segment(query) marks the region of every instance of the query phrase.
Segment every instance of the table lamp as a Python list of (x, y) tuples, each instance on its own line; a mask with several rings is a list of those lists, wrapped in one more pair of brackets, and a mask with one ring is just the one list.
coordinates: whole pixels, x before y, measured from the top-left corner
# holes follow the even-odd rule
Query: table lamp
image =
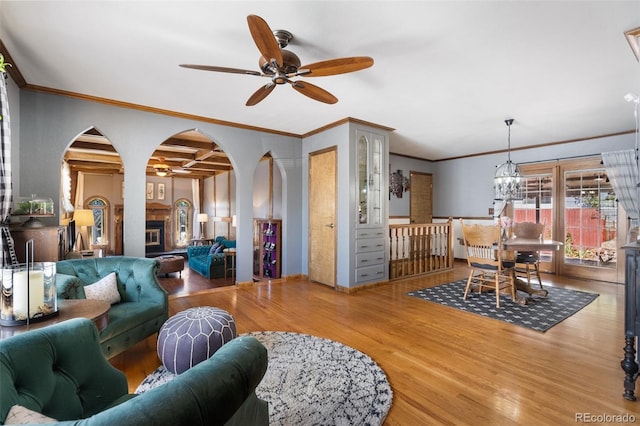
[(199, 213), (197, 216), (197, 220), (200, 224), (200, 231), (201, 229), (200, 239), (204, 239), (205, 237), (204, 227), (204, 223), (208, 222), (208, 215), (205, 213)]
[(75, 223), (80, 229), (76, 238), (76, 248), (78, 252), (84, 250), (83, 231), (83, 227), (86, 233), (86, 227), (95, 225), (94, 217), (92, 209), (78, 209), (74, 211), (73, 218)]

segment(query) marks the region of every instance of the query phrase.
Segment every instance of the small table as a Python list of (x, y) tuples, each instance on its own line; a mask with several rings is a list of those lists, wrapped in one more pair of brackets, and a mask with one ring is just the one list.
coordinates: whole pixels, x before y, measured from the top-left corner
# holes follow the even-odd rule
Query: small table
[(93, 320), (99, 331), (103, 330), (108, 324), (108, 312), (111, 305), (107, 302), (98, 300), (86, 299), (62, 299), (57, 301), (58, 307), (58, 314), (52, 318), (27, 325), (15, 326), (0, 326), (0, 340), (32, 330), (56, 324), (70, 319), (83, 317)]
[[(236, 248), (229, 248), (223, 250), (224, 256), (224, 278), (227, 279), (227, 271), (230, 270), (232, 279), (235, 275), (235, 271), (236, 267), (235, 263), (236, 257)], [(231, 266), (228, 266), (228, 259), (230, 259)]]

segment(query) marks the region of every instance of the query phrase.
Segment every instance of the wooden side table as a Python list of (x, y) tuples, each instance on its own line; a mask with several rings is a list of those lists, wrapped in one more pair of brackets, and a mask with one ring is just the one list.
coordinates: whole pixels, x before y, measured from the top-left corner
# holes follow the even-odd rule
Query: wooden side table
[(58, 301), (58, 315), (49, 319), (27, 325), (15, 326), (0, 326), (0, 340), (25, 332), (59, 323), (74, 318), (84, 317), (93, 320), (99, 331), (103, 330), (108, 324), (108, 312), (111, 305), (107, 302), (98, 300), (84, 299), (63, 299)]
[[(236, 257), (236, 248), (229, 248), (223, 250), (224, 256), (224, 278), (227, 279), (227, 272), (231, 270), (231, 278), (235, 277), (236, 263), (235, 265)], [(230, 260), (230, 266), (227, 264)]]

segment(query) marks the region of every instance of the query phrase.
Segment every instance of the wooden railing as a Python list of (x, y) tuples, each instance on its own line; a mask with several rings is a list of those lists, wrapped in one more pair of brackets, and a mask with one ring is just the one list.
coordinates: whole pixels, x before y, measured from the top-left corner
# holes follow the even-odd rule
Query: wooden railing
[(396, 279), (423, 274), (438, 272), (453, 268), (453, 221), (451, 217), (447, 222), (439, 223), (409, 224), (389, 225), (390, 249), (390, 256), (389, 275), (390, 279)]

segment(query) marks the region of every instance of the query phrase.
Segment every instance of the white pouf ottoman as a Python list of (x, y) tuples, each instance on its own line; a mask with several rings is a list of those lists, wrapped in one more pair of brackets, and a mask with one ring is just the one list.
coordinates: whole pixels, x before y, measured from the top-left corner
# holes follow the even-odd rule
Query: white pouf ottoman
[(157, 344), (157, 353), (162, 363), (167, 370), (175, 374), (179, 374), (210, 357), (223, 345), (236, 337), (236, 327), (234, 319), (228, 312), (222, 309), (213, 307), (198, 307), (188, 309), (178, 313), (167, 320), (160, 329)]

